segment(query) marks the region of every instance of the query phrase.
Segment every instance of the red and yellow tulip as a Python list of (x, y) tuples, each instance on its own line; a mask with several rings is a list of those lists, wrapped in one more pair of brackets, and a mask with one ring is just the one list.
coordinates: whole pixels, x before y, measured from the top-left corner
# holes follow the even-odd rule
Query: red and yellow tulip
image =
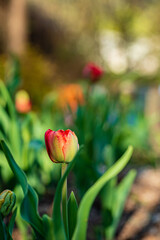
[(49, 129), (48, 129), (45, 134), (45, 142), (48, 154), (51, 160), (56, 163), (68, 163), (72, 161), (76, 154), (79, 148), (78, 140), (76, 135), (75, 134), (75, 133), (70, 130), (69, 129), (64, 131), (64, 130), (53, 131)]

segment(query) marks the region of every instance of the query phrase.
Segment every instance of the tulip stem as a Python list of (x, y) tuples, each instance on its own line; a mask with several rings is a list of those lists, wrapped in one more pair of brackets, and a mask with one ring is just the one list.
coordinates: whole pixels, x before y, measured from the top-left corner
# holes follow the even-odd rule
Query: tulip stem
[[(68, 218), (67, 203), (67, 179), (66, 179), (63, 186), (62, 191), (62, 213), (63, 221), (65, 229), (65, 230), (67, 237), (69, 236), (68, 233)], [(67, 166), (67, 164), (63, 163), (62, 162), (62, 167), (61, 171), (62, 175), (63, 176), (66, 170)]]

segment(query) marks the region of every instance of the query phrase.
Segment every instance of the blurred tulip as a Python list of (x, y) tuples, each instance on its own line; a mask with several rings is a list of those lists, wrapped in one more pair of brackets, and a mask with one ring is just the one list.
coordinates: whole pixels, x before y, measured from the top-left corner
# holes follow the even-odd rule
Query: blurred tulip
[(78, 105), (83, 105), (84, 103), (84, 97), (82, 89), (80, 85), (76, 84), (70, 84), (62, 86), (61, 87), (59, 90), (58, 99), (58, 104), (62, 109), (66, 110), (68, 106), (69, 106), (72, 111), (72, 112), (76, 112)]
[(14, 206), (16, 201), (16, 195), (14, 194), (15, 193), (9, 190), (5, 190), (1, 193), (0, 194), (0, 211), (3, 216), (5, 216), (9, 214)]
[(76, 135), (75, 134), (75, 133), (70, 130), (69, 129), (64, 131), (64, 130), (53, 131), (49, 129), (48, 129), (45, 134), (45, 142), (48, 154), (51, 160), (56, 163), (68, 163), (72, 161), (76, 154), (79, 148), (78, 140)]
[(94, 83), (98, 81), (102, 77), (103, 73), (103, 72), (102, 68), (101, 68), (93, 63), (89, 63), (84, 67), (83, 72), (83, 76), (90, 79), (92, 83)]
[(30, 111), (31, 109), (31, 103), (29, 95), (25, 90), (21, 90), (17, 92), (15, 98), (15, 102), (16, 110), (20, 113), (26, 113)]

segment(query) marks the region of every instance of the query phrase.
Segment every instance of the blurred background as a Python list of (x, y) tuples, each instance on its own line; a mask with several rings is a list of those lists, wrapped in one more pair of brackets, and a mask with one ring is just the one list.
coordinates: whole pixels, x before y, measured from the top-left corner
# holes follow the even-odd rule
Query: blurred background
[[(105, 1), (101, 0), (97, 1), (67, 1), (33, 0), (29, 1), (25, 0), (20, 1), (9, 0), (5, 1), (1, 1), (0, 15), (1, 19), (0, 51), (1, 55), (1, 78), (6, 78), (6, 62), (11, 54), (18, 56), (21, 66), (21, 74), (22, 86), (28, 90), (33, 98), (35, 96), (35, 104), (41, 102), (38, 96), (39, 88), (42, 90), (40, 95), (43, 96), (51, 87), (62, 82), (74, 82), (81, 77), (82, 68), (86, 62), (91, 61), (100, 64), (106, 70), (105, 83), (110, 85), (117, 81), (126, 81), (134, 83), (138, 88), (158, 85), (159, 61), (159, 15), (155, 13), (159, 10), (159, 1), (123, 1)], [(116, 85), (118, 90), (120, 84)], [(43, 84), (43, 91), (41, 87)]]
[[(156, 183), (160, 183), (159, 159), (160, 155), (160, 43), (160, 0), (113, 0), (74, 0), (0, 0), (0, 79), (4, 82), (14, 102), (17, 91), (23, 89), (29, 94), (31, 100), (33, 113), (38, 114), (39, 121), (29, 138), (25, 132), (23, 135), (29, 147), (37, 149), (41, 148), (43, 144), (43, 129), (71, 128), (75, 131), (81, 144), (86, 144), (88, 150), (81, 155), (85, 162), (75, 168), (76, 176), (72, 176), (76, 183), (79, 199), (86, 190), (104, 171), (108, 167), (120, 157), (128, 145), (132, 144), (135, 150), (130, 165), (119, 178), (118, 181), (133, 167), (137, 169), (137, 179), (132, 191), (132, 196), (128, 201), (124, 215), (116, 233), (116, 239), (159, 239), (160, 213), (160, 194), (156, 193), (160, 190), (158, 185), (152, 186)], [(103, 75), (95, 82), (89, 77), (84, 74), (84, 69), (87, 63), (94, 63), (103, 70)], [(127, 230), (121, 231), (121, 227), (128, 221), (128, 214), (139, 209), (136, 213)], [(98, 213), (99, 202), (96, 203), (93, 214), (96, 224), (101, 225), (101, 218)], [(82, 175), (84, 164), (90, 168), (89, 155), (95, 163), (93, 168)], [(95, 230), (99, 233), (94, 237), (94, 230), (90, 226), (88, 239), (97, 239), (101, 230)], [(35, 185), (40, 194), (44, 191), (36, 185), (36, 180), (31, 179), (32, 184)], [(51, 179), (43, 178), (45, 184), (51, 183)], [(2, 173), (2, 186), (6, 184)], [(74, 183), (70, 181), (70, 186), (74, 188)], [(84, 175), (88, 179), (84, 184)], [(0, 105), (4, 106), (1, 98)], [(134, 221), (139, 222), (135, 227)], [(106, 209), (103, 203), (102, 208)], [(49, 189), (47, 194), (51, 194)]]
[[(38, 97), (39, 90), (37, 84), (41, 87), (42, 84), (47, 86), (42, 94), (48, 91), (50, 87), (61, 82), (75, 82), (81, 75), (81, 71), (84, 65), (88, 60), (100, 64), (106, 71), (104, 82), (112, 82), (126, 80), (136, 84), (136, 86), (152, 86), (158, 84), (159, 60), (159, 16), (156, 11), (159, 11), (159, 1), (146, 1), (105, 1), (101, 0), (97, 1), (72, 1), (62, 0), (63, 1), (24, 0), (20, 1), (8, 0), (6, 1), (1, 1), (0, 7), (1, 27), (0, 43), (1, 63), (1, 78), (6, 77), (6, 62), (10, 54), (18, 56), (21, 64), (21, 77), (24, 87), (31, 91), (32, 96), (33, 86), (35, 81), (37, 91), (36, 96)], [(126, 77), (124, 78), (124, 72)]]

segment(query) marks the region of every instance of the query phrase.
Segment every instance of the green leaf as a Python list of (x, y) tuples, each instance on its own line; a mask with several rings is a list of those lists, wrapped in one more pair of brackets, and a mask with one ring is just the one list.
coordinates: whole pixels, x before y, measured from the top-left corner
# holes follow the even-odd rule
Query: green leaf
[(110, 167), (114, 164), (115, 160), (113, 147), (111, 145), (107, 145), (104, 149), (103, 156), (104, 154), (104, 160), (107, 167)]
[(15, 107), (11, 97), (5, 85), (1, 80), (0, 83), (0, 91), (2, 96), (5, 100), (7, 104), (9, 112), (10, 119), (9, 130), (10, 130), (9, 135), (10, 141), (12, 146), (18, 157), (20, 158), (20, 150), (19, 148), (21, 144), (20, 143), (20, 138), (19, 127), (17, 121)]
[(17, 208), (13, 211), (12, 216), (9, 223), (8, 228), (9, 233), (12, 237), (13, 228), (14, 228), (15, 219), (17, 212)]
[(15, 119), (16, 115), (15, 108), (13, 102), (7, 89), (4, 83), (0, 80), (0, 90), (3, 97), (6, 101), (8, 106), (9, 112), (11, 117)]
[[(27, 221), (37, 233), (38, 235), (38, 232), (41, 236), (45, 236), (45, 232), (43, 230), (43, 225), (42, 220), (38, 213), (38, 198), (36, 193), (34, 189), (29, 185), (28, 186), (28, 191), (24, 198), (22, 203), (21, 206), (21, 215), (25, 221)], [(40, 235), (39, 238), (40, 240)]]
[(68, 203), (68, 218), (69, 234), (69, 238), (71, 239), (75, 229), (77, 219), (78, 205), (73, 191), (72, 191), (69, 198)]
[(4, 129), (5, 134), (7, 134), (9, 130), (9, 124), (10, 126), (9, 118), (6, 112), (3, 107), (0, 106), (0, 113), (1, 119), (0, 117), (0, 122), (2, 125), (3, 131)]
[(5, 155), (11, 169), (15, 175), (15, 176), (19, 182), (23, 190), (24, 194), (25, 195), (26, 195), (28, 190), (28, 186), (27, 179), (25, 174), (20, 168), (15, 161), (6, 144), (2, 139), (0, 142), (0, 143), (3, 151)]
[[(63, 176), (59, 182), (57, 188), (54, 200), (53, 211), (52, 217), (54, 224), (54, 232), (55, 240), (63, 240), (67, 239), (64, 228), (64, 225), (62, 220), (61, 211), (61, 195), (64, 182), (74, 165), (77, 157), (77, 155), (76, 156), (72, 162), (70, 162)], [(79, 153), (82, 148), (83, 147), (81, 147), (77, 154), (80, 154)]]
[(16, 119), (11, 119), (10, 122), (10, 129), (9, 138), (10, 144), (15, 155), (17, 159), (17, 162), (22, 161), (21, 154), (21, 144), (20, 129), (19, 130), (17, 119), (15, 120)]
[(100, 199), (101, 197), (102, 208), (112, 208), (113, 202), (115, 198), (115, 190), (117, 182), (117, 176), (113, 178), (109, 181), (105, 185), (101, 192)]
[(76, 227), (72, 240), (80, 240), (78, 239), (85, 240), (86, 238), (86, 233), (88, 221), (89, 213), (92, 205), (96, 197), (101, 189), (108, 181), (119, 173), (125, 166), (128, 162), (132, 154), (133, 150), (134, 149), (130, 146), (121, 158), (110, 168), (107, 171), (101, 178), (97, 180), (95, 184), (87, 191), (82, 200), (80, 204), (80, 206), (78, 212), (77, 224)]
[(0, 214), (0, 239), (3, 240), (7, 240), (7, 236), (5, 224), (4, 224), (1, 213)]
[(115, 191), (115, 198), (113, 199), (112, 206), (113, 221), (112, 222), (108, 228), (106, 228), (105, 233), (106, 238), (109, 240), (113, 239), (114, 237), (115, 232), (121, 216), (123, 211), (126, 199), (129, 193), (131, 187), (136, 176), (136, 171), (134, 170), (130, 170), (130, 171), (127, 175), (120, 183), (117, 187)]
[(42, 220), (43, 218), (43, 224), (45, 235), (45, 240), (54, 240), (55, 238), (54, 239), (53, 226), (53, 222), (52, 220), (48, 215), (44, 214)]
[(112, 224), (113, 220), (113, 216), (112, 212), (113, 200), (114, 202), (116, 195), (116, 191), (117, 177), (118, 176), (114, 177), (110, 180), (105, 185), (102, 190), (100, 196), (101, 203), (102, 207), (102, 214), (104, 229), (106, 229)]
[(41, 218), (38, 213), (38, 198), (36, 193), (32, 187), (27, 183), (27, 179), (25, 174), (20, 168), (15, 161), (9, 150), (7, 146), (3, 140), (1, 140), (0, 143), (3, 151), (12, 170), (14, 174), (18, 180), (23, 190), (24, 196), (24, 198), (21, 207), (21, 215), (25, 221), (27, 221), (32, 227), (38, 236), (38, 239), (41, 239), (42, 236), (44, 236), (42, 219)]

